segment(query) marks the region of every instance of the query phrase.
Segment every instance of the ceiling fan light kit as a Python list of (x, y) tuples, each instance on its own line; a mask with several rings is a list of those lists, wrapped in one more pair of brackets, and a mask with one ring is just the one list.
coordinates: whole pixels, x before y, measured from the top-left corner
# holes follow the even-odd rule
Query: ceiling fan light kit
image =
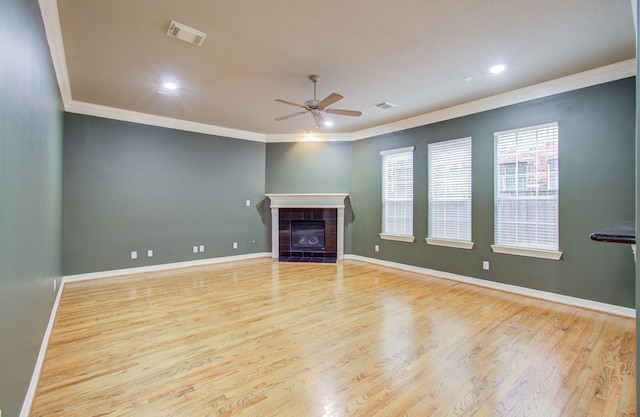
[(322, 100), (317, 100), (316, 95), (316, 89), (317, 83), (320, 77), (317, 75), (310, 75), (309, 78), (314, 84), (314, 92), (313, 99), (305, 101), (303, 105), (280, 99), (276, 99), (275, 101), (285, 104), (291, 105), (305, 109), (302, 111), (278, 117), (274, 120), (279, 121), (288, 119), (302, 114), (311, 113), (314, 119), (315, 127), (319, 128), (326, 124), (321, 113), (333, 114), (357, 117), (361, 116), (362, 112), (353, 110), (333, 109), (328, 109), (327, 107), (342, 99), (342, 95), (335, 93), (331, 94)]

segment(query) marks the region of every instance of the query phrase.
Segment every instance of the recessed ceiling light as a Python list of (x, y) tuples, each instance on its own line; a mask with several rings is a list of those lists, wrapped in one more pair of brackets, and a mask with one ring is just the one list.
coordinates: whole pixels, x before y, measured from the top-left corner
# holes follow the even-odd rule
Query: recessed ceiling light
[(491, 67), (489, 70), (492, 74), (498, 74), (503, 72), (506, 68), (506, 66), (502, 64), (498, 64)]
[(163, 85), (165, 89), (170, 90), (176, 90), (177, 88), (177, 84), (173, 82), (165, 82)]
[(324, 126), (333, 126), (334, 123), (331, 121), (325, 121), (324, 124)]

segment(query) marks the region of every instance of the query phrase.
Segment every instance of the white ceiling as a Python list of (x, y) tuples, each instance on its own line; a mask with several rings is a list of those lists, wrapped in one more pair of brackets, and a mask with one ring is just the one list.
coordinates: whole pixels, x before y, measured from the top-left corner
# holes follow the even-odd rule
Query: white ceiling
[[(65, 98), (71, 109), (99, 106), (224, 128), (267, 135), (295, 135), (311, 129), (326, 133), (352, 133), (558, 79), (635, 58), (635, 33), (630, 0), (333, 0), (314, 1), (304, 0), (58, 0), (59, 26), (47, 25), (49, 44), (56, 45), (56, 36), (62, 40), (52, 53)], [(310, 113), (279, 122), (273, 119), (302, 109), (273, 101), (276, 97), (301, 104), (314, 96), (310, 74), (319, 74), (318, 99), (335, 92), (345, 97), (329, 108), (361, 110), (362, 117), (324, 115), (336, 125), (316, 130)], [(166, 35), (171, 19), (208, 33), (200, 48)], [(175, 93), (160, 94), (164, 80), (172, 80), (180, 85)], [(499, 62), (508, 66), (502, 75), (492, 75), (486, 70)], [(373, 106), (385, 100), (398, 106), (384, 111)], [(41, 0), (41, 5), (48, 3), (55, 9), (55, 0)]]

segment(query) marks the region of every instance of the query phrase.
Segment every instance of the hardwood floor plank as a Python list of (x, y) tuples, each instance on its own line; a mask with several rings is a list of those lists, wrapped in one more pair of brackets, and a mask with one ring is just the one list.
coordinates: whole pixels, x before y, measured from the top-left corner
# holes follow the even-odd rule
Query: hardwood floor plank
[(263, 259), (71, 283), (65, 286), (30, 416), (460, 416), (514, 417), (519, 416), (636, 416), (635, 320), (623, 318), (351, 260), (330, 264), (281, 263)]

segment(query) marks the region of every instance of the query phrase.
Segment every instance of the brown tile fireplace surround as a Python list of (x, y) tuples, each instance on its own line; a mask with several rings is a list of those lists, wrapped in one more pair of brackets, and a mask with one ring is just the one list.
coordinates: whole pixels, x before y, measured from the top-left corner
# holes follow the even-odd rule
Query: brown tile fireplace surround
[[(331, 262), (344, 257), (344, 202), (348, 194), (266, 194), (271, 201), (270, 205), (272, 216), (272, 257), (281, 260), (300, 261), (301, 258), (308, 260), (312, 258)], [(324, 222), (324, 247), (316, 252), (304, 252), (301, 248), (299, 253), (291, 250), (291, 228), (293, 223), (304, 221), (315, 223)]]

